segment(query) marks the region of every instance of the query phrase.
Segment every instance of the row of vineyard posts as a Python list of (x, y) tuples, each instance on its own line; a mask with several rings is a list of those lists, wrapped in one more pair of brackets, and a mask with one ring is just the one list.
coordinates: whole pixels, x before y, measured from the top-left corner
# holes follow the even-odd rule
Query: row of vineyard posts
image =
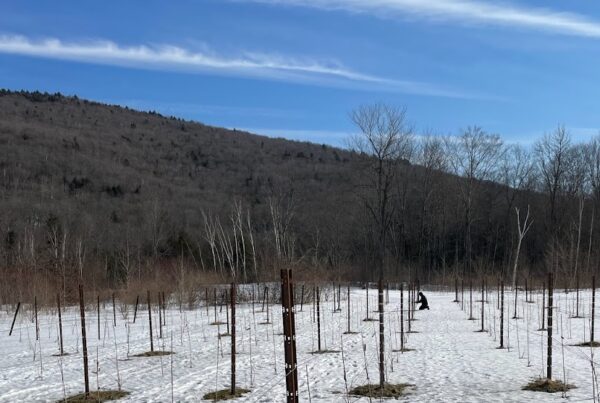
[[(287, 393), (287, 402), (299, 402), (295, 314), (297, 304), (302, 311), (307, 295), (305, 283), (301, 285), (299, 298), (295, 296), (296, 287), (292, 278), (292, 270), (284, 268), (281, 272), (281, 298), (285, 361), (285, 378)], [(551, 272), (542, 286), (542, 316), (541, 324), (547, 324), (538, 329), (547, 331), (547, 354), (546, 377), (551, 380), (552, 374), (553, 307), (554, 278)], [(236, 308), (237, 284), (231, 283), (228, 291), (223, 299), (227, 302), (227, 333), (231, 338), (231, 377), (230, 394), (236, 395)], [(420, 287), (419, 282), (408, 285), (408, 302), (406, 311), (404, 307), (405, 283), (400, 283), (396, 288), (400, 294), (400, 351), (407, 351), (405, 333), (411, 333), (411, 323), (414, 319), (414, 307)], [(78, 289), (81, 330), (84, 388), (86, 397), (90, 393), (87, 343), (84, 287), (80, 284)], [(505, 285), (503, 279), (498, 279), (497, 290), (497, 308), (500, 314), (499, 349), (504, 348), (505, 318)], [(312, 288), (312, 305), (317, 325), (317, 350), (321, 353), (321, 287), (315, 284)], [(383, 337), (384, 329), (383, 311), (385, 289), (385, 303), (389, 302), (390, 285), (377, 282), (380, 343), (384, 343)], [(163, 338), (163, 328), (166, 324), (166, 300), (164, 292), (158, 292), (158, 337)], [(465, 281), (456, 277), (454, 283), (454, 303), (460, 303), (461, 309), (465, 309)], [(147, 291), (146, 299), (148, 314), (150, 352), (154, 352), (151, 291)], [(486, 295), (489, 291), (488, 283), (482, 278), (481, 283), (481, 328), (478, 332), (486, 332), (484, 323)], [(344, 334), (354, 334), (351, 327), (351, 284), (346, 284), (347, 328)], [(64, 354), (60, 293), (56, 295), (56, 301), (58, 318), (60, 355)], [(590, 344), (594, 345), (595, 289), (595, 275), (591, 281), (592, 288)], [(341, 312), (341, 283), (332, 285), (334, 312)], [(267, 323), (270, 323), (269, 309), (264, 306), (269, 303), (269, 287), (265, 285), (262, 300), (262, 311), (267, 313)], [(473, 281), (469, 279), (469, 320), (474, 320), (473, 309)], [(37, 298), (34, 298), (33, 308), (36, 332), (36, 340), (39, 339), (38, 311)], [(369, 283), (365, 285), (366, 297), (366, 321), (376, 320), (369, 316)], [(97, 314), (98, 339), (101, 339), (100, 326), (100, 297), (96, 296)], [(11, 336), (21, 305), (20, 300), (16, 306), (9, 333)], [(532, 290), (532, 282), (525, 280), (525, 299), (528, 303)], [(579, 317), (579, 279), (576, 281), (576, 317)], [(114, 292), (112, 296), (113, 326), (117, 324), (115, 297)], [(217, 289), (213, 288), (214, 316), (217, 323)], [(140, 299), (137, 295), (134, 310), (133, 323), (136, 322)], [(385, 361), (380, 349), (379, 360), (379, 370), (384, 371)], [(517, 318), (517, 298), (518, 288), (514, 288), (515, 304), (513, 319)], [(207, 317), (209, 314), (209, 288), (205, 288)], [(405, 332), (404, 324), (405, 311), (407, 316), (406, 322), (409, 329)], [(253, 295), (251, 301), (254, 310), (255, 299)]]

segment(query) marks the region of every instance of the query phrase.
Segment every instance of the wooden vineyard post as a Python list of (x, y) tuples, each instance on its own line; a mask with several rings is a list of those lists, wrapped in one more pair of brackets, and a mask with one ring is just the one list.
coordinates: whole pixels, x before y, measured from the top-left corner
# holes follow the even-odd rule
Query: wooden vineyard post
[(88, 363), (87, 338), (86, 337), (85, 312), (84, 299), (83, 286), (79, 283), (79, 292), (80, 314), (81, 321), (82, 343), (83, 357), (84, 373), (85, 395), (86, 399), (89, 394), (89, 386)]
[(516, 281), (514, 289), (515, 293), (514, 308), (514, 314), (512, 318), (513, 319), (518, 319), (518, 313), (517, 309), (518, 301), (517, 299), (518, 295), (518, 287)]
[(366, 319), (368, 322), (369, 318), (369, 282), (367, 282), (366, 285)]
[(379, 362), (380, 384), (381, 390), (383, 390), (385, 382), (385, 349), (384, 314), (384, 298), (383, 281), (381, 277), (378, 282), (378, 294), (379, 328)]
[(60, 352), (60, 356), (64, 355), (63, 343), (63, 339), (62, 318), (61, 310), (60, 297), (60, 293), (57, 293), (57, 307), (58, 311), (59, 327), (59, 332)]
[(595, 282), (595, 276), (592, 276), (592, 299), (591, 316), (590, 337), (590, 346), (594, 347), (594, 333), (595, 313), (595, 289), (596, 291)]
[(305, 284), (302, 284), (301, 291), (300, 311), (303, 311), (304, 297), (305, 288)]
[(165, 295), (164, 291), (162, 292), (161, 293), (162, 304), (163, 312), (163, 325), (166, 326), (166, 306)]
[(162, 329), (162, 308), (161, 310), (162, 303), (161, 298), (161, 294), (162, 293), (158, 292), (158, 304), (159, 322), (159, 338), (161, 339), (163, 338)]
[(461, 279), (461, 310), (464, 310), (464, 279)]
[(481, 332), (485, 332), (484, 323), (484, 317), (485, 309), (484, 311), (485, 305), (485, 284), (484, 280), (482, 280), (481, 289)]
[(270, 321), (269, 304), (268, 297), (269, 299), (269, 288), (267, 287), (265, 287), (266, 295), (265, 302), (266, 300), (266, 308), (267, 318), (266, 323), (271, 323)]
[(235, 283), (231, 283), (230, 299), (231, 311), (231, 330), (230, 328), (231, 336), (231, 395), (235, 397), (236, 383), (236, 309), (236, 287)]
[(136, 321), (138, 307), (139, 301), (139, 295), (136, 295), (136, 300), (134, 312), (134, 316), (133, 323), (137, 322)]
[(350, 286), (348, 283), (347, 288), (347, 334), (351, 334), (351, 311), (350, 292)]
[(113, 314), (113, 326), (116, 327), (116, 313), (115, 298), (115, 294), (113, 291), (112, 296)]
[(225, 291), (226, 303), (226, 334), (229, 335), (230, 335), (230, 321), (229, 312), (230, 298), (226, 298), (228, 297), (228, 293), (229, 292)]
[(497, 308), (499, 311), (500, 307), (500, 297), (501, 281), (499, 277), (497, 287)]
[(213, 288), (213, 297), (214, 315), (214, 322), (216, 325), (217, 321), (217, 293), (216, 288)]
[(298, 392), (296, 349), (295, 321), (294, 302), (292, 280), (292, 271), (288, 269), (281, 269), (282, 291), (282, 313), (284, 336), (285, 358), (286, 390), (287, 388), (287, 403), (298, 403), (299, 399)]
[(581, 317), (579, 315), (579, 307), (580, 297), (579, 293), (580, 289), (580, 280), (579, 273), (578, 271), (576, 278), (576, 312), (575, 317), (577, 318)]
[(553, 319), (553, 275), (551, 271), (548, 275), (548, 303), (547, 326), (547, 374), (546, 376), (548, 380), (551, 380), (552, 374), (552, 341)]
[(400, 327), (401, 339), (400, 343), (401, 351), (402, 353), (404, 350), (404, 290), (403, 283), (400, 283)]
[(316, 288), (316, 310), (317, 322), (318, 342), (318, 351), (321, 351), (321, 328), (320, 323), (321, 325), (320, 318), (320, 291), (318, 285)]
[(154, 352), (153, 341), (152, 319), (151, 310), (151, 301), (150, 292), (151, 291), (147, 290), (147, 301), (149, 320), (149, 330), (150, 340), (151, 352)]
[(98, 340), (102, 339), (101, 338), (100, 321), (100, 304), (99, 295), (97, 295), (97, 328)]
[(338, 306), (337, 311), (341, 311), (341, 283), (338, 283), (338, 301)]
[(11, 326), (9, 333), (9, 336), (11, 336), (13, 331), (14, 326), (16, 319), (17, 316), (20, 308), (21, 302), (19, 301), (17, 305), (17, 307), (14, 314)]
[(459, 278), (455, 277), (455, 298), (453, 302), (457, 303), (459, 302), (458, 297), (458, 279)]
[(410, 292), (411, 287), (410, 283), (408, 284), (407, 285), (407, 319), (408, 329), (408, 333), (411, 333), (411, 309), (412, 305), (411, 296), (411, 290)]
[(472, 285), (473, 283), (471, 278), (469, 285), (470, 298), (469, 319), (469, 320), (473, 320), (475, 319), (473, 316), (473, 287)]
[(543, 284), (542, 307), (542, 313), (541, 328), (538, 330), (546, 330), (545, 327), (545, 306), (546, 290), (545, 281)]
[[(209, 313), (209, 302), (208, 289), (209, 288), (205, 287), (205, 305), (207, 317), (208, 319)], [(253, 288), (253, 292), (254, 294), (254, 290)], [(253, 298), (253, 302), (254, 304), (254, 300)]]
[(37, 340), (39, 340), (39, 330), (38, 315), (37, 302), (37, 298), (38, 297), (34, 296), (34, 307), (35, 321), (36, 339)]
[(386, 282), (386, 286), (385, 303), (388, 304), (389, 304), (389, 282)]
[(500, 345), (499, 347), (500, 349), (504, 348), (504, 280), (502, 279), (500, 283), (500, 291), (501, 295), (500, 298)]

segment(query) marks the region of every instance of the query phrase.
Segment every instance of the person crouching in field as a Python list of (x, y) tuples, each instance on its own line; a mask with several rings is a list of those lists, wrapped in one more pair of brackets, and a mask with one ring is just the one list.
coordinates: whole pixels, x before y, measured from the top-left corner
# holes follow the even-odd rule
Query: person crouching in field
[(418, 293), (419, 299), (418, 297), (417, 303), (420, 303), (421, 305), (419, 308), (419, 310), (423, 310), (427, 309), (428, 310), (430, 309), (426, 298), (422, 292), (420, 292)]

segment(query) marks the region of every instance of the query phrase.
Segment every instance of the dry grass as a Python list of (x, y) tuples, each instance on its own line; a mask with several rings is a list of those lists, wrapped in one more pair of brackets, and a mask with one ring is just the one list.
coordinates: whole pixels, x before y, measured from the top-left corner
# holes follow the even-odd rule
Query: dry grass
[(132, 355), (132, 357), (145, 357), (164, 356), (174, 354), (176, 353), (169, 351), (149, 351), (143, 353)]
[(406, 388), (413, 385), (407, 384), (385, 384), (382, 389), (379, 384), (376, 385), (364, 385), (353, 388), (349, 393), (350, 395), (371, 397), (374, 398), (382, 397), (387, 398), (395, 398), (403, 396)]
[(245, 394), (250, 392), (250, 390), (241, 388), (236, 388), (235, 394), (231, 394), (231, 389), (225, 389), (214, 392), (207, 393), (203, 397), (204, 400), (220, 401), (227, 400), (235, 399), (241, 397)]
[(103, 402), (112, 401), (120, 399), (129, 395), (129, 392), (124, 391), (106, 390), (101, 391), (95, 391), (88, 394), (83, 393), (68, 397), (68, 398), (59, 400), (57, 403), (62, 402), (74, 403), (83, 402)]
[(544, 378), (539, 378), (530, 382), (526, 385), (522, 387), (522, 390), (534, 391), (539, 392), (553, 393), (566, 391), (570, 389), (575, 388), (575, 386), (570, 384), (565, 384), (559, 380), (551, 380)]

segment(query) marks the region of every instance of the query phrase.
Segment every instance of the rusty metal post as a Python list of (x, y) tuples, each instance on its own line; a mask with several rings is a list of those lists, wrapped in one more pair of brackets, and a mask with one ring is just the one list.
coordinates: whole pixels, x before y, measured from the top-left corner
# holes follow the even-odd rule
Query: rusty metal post
[(84, 374), (85, 394), (86, 398), (89, 394), (89, 386), (88, 363), (87, 340), (86, 335), (85, 314), (84, 297), (83, 286), (79, 283), (79, 291), (80, 313), (81, 322), (82, 342)]
[(284, 335), (285, 359), (286, 388), (287, 390), (287, 403), (298, 403), (299, 399), (298, 392), (296, 349), (295, 322), (294, 302), (292, 280), (292, 271), (288, 269), (281, 269), (282, 291), (282, 312)]

